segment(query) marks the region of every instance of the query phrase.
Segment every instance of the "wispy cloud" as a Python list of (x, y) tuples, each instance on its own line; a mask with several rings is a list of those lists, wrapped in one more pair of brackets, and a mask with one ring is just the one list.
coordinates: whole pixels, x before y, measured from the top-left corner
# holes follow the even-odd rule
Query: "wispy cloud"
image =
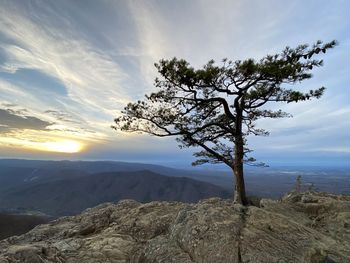
[[(70, 24), (75, 22), (63, 16), (54, 9), (49, 2), (43, 5), (37, 1), (29, 2), (22, 6), (10, 2), (1, 9), (1, 15), (2, 33), (13, 42), (1, 45), (7, 56), (7, 60), (1, 67), (3, 71), (13, 72), (25, 68), (39, 70), (63, 82), (68, 91), (69, 98), (93, 115), (94, 112), (109, 114), (117, 107), (116, 103), (125, 104), (128, 94), (120, 84), (128, 77), (114, 60), (107, 53), (92, 45), (76, 31)], [(52, 27), (52, 21), (55, 21), (56, 26)]]
[(54, 116), (57, 120), (70, 123), (77, 123), (79, 124), (81, 122), (76, 121), (74, 117), (65, 112), (61, 111), (53, 110), (47, 110), (43, 112), (51, 115)]

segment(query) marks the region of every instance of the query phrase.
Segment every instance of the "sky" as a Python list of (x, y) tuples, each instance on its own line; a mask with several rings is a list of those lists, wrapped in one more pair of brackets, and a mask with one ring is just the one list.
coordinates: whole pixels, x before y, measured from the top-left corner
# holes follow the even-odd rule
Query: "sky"
[(234, 0), (177, 0), (124, 1), (120, 0), (59, 0), (0, 0), (0, 158), (111, 160), (136, 161), (167, 164), (173, 166), (188, 165), (193, 161), (192, 150), (180, 150), (172, 137), (166, 139), (137, 134), (129, 134), (112, 130), (113, 120), (128, 102), (142, 99), (144, 95), (156, 90), (153, 84), (157, 73), (153, 64), (163, 58), (177, 57), (186, 59), (195, 67), (202, 67), (210, 58), (220, 62), (224, 57), (233, 60), (252, 58), (258, 59), (268, 54), (278, 53), (286, 46), (294, 47), (306, 43), (312, 44), (318, 40), (329, 41), (336, 39), (340, 44), (324, 56), (324, 66), (313, 71), (314, 77), (294, 87), (302, 91), (323, 86), (327, 88), (325, 95), (319, 100), (278, 106), (295, 117), (285, 119), (260, 121), (259, 126), (270, 131), (270, 137), (249, 137), (249, 145), (258, 160), (271, 164), (312, 165), (342, 165), (350, 163), (350, 69), (350, 20), (348, 16), (350, 2), (345, 0), (324, 1)]

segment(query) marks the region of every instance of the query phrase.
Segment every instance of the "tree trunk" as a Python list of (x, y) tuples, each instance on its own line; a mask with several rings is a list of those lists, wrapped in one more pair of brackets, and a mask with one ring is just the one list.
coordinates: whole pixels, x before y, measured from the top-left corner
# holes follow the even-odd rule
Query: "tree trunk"
[(244, 174), (243, 169), (244, 147), (244, 141), (242, 132), (243, 112), (244, 101), (243, 98), (235, 103), (236, 114), (235, 129), (236, 127), (235, 134), (235, 150), (234, 157), (233, 170), (235, 177), (235, 185), (234, 198), (234, 202), (244, 205), (247, 205), (246, 195), (245, 191)]
[(233, 168), (233, 172), (235, 176), (235, 183), (234, 198), (234, 202), (237, 203), (244, 205), (248, 205), (247, 204), (245, 189), (244, 175), (243, 168), (243, 159), (244, 155), (243, 146), (243, 139), (241, 135), (240, 138), (236, 138), (235, 149), (235, 159)]

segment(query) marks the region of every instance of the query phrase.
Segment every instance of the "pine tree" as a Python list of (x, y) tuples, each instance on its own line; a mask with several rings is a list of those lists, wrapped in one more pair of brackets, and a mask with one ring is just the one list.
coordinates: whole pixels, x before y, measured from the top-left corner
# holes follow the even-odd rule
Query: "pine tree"
[(212, 59), (202, 69), (194, 69), (186, 60), (174, 58), (170, 60), (162, 60), (155, 65), (161, 77), (155, 80), (155, 85), (158, 91), (146, 96), (144, 100), (128, 104), (120, 116), (115, 119), (114, 129), (130, 132), (142, 132), (161, 137), (175, 136), (180, 147), (198, 147), (202, 149), (193, 155), (198, 158), (192, 165), (198, 165), (206, 163), (223, 163), (231, 168), (235, 177), (235, 188), (234, 201), (243, 204), (247, 203), (245, 190), (244, 175), (244, 163), (254, 165), (263, 165), (247, 155), (252, 151), (247, 148), (247, 135), (265, 136), (269, 134), (266, 130), (256, 127), (256, 121), (263, 118), (281, 118), (291, 116), (281, 110), (272, 110), (267, 107), (274, 102), (280, 102), (291, 103), (320, 98), (324, 92), (324, 87), (306, 92), (302, 92), (289, 88), (292, 84), (296, 84), (312, 77), (310, 72), (316, 67), (323, 66), (323, 61), (315, 58), (335, 46), (336, 41), (323, 44), (320, 40), (313, 45), (300, 45), (295, 48), (286, 47), (280, 54), (268, 55), (257, 61), (252, 59), (233, 61), (225, 59), (219, 67)]

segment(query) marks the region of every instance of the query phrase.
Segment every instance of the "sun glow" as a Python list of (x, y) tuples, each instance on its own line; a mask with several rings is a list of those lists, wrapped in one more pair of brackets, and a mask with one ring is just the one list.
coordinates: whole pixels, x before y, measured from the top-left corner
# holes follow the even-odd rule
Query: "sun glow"
[(68, 153), (75, 153), (79, 152), (82, 148), (82, 145), (78, 142), (74, 141), (63, 141), (59, 142), (47, 142), (43, 144), (43, 147), (46, 148), (47, 151), (57, 152)]
[(51, 139), (47, 138), (46, 140), (44, 139), (41, 141), (36, 141), (25, 139), (12, 138), (4, 137), (0, 137), (0, 146), (11, 147), (17, 147), (30, 150), (44, 151), (48, 152), (67, 153), (75, 153), (79, 152), (83, 150), (83, 145), (80, 141), (70, 140), (61, 139), (63, 140)]

